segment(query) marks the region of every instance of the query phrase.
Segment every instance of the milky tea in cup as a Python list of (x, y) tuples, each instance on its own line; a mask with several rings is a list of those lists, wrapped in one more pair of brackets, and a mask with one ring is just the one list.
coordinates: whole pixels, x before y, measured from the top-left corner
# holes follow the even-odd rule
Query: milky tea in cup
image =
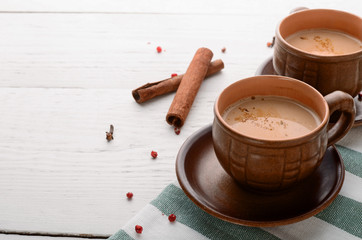
[(299, 102), (296, 101), (289, 98), (277, 96), (252, 96), (238, 101), (227, 108), (222, 115), (227, 124), (237, 131), (247, 136), (272, 140), (279, 140), (299, 137), (307, 134), (317, 127), (322, 122), (315, 111)]
[(299, 31), (289, 36), (285, 39), (288, 43), (299, 49), (313, 54), (325, 56), (331, 56), (348, 54), (356, 52), (362, 50), (362, 41), (356, 38), (351, 35), (338, 31), (327, 29), (307, 29), (305, 30)]

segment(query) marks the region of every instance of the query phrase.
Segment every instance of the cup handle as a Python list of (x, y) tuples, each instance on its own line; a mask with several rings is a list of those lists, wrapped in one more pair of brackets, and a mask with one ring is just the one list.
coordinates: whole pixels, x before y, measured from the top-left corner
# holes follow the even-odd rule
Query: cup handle
[(339, 111), (340, 115), (338, 119), (334, 125), (328, 129), (328, 146), (332, 145), (345, 136), (351, 128), (353, 126), (356, 112), (353, 98), (348, 94), (344, 92), (340, 91), (334, 91), (324, 97), (329, 107), (330, 112), (329, 115), (330, 117), (334, 112)]

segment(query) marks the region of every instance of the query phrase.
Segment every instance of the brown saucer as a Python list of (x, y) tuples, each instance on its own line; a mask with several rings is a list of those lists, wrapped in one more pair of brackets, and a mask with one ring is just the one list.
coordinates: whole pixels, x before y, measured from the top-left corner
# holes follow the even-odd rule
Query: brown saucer
[[(272, 57), (270, 57), (262, 63), (258, 68), (255, 75), (277, 75), (274, 70), (273, 65), (273, 61)], [(359, 126), (362, 125), (362, 101), (359, 101), (357, 95), (354, 99), (355, 104), (356, 108), (356, 114), (355, 121), (353, 127)]]
[(321, 164), (314, 174), (305, 181), (285, 191), (272, 194), (260, 194), (245, 190), (238, 185), (223, 169), (219, 163), (214, 152), (212, 141), (212, 127), (209, 125), (196, 132), (185, 141), (178, 154), (176, 161), (176, 171), (178, 180), (182, 188), (186, 194), (195, 204), (208, 213), (223, 220), (241, 225), (262, 227), (283, 225), (301, 221), (314, 215), (326, 208), (335, 198), (338, 194), (343, 184), (345, 171), (342, 159), (335, 147), (329, 147)]

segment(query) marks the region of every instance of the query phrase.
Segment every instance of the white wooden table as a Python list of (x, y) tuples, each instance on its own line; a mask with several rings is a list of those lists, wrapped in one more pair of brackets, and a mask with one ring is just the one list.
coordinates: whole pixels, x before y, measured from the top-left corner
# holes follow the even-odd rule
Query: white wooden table
[[(129, 0), (90, 1), (84, 0), (1, 0), (0, 6), (0, 239), (54, 239), (48, 236), (68, 236), (63, 239), (77, 239), (83, 235), (104, 238), (114, 233), (170, 183), (176, 181), (174, 166), (177, 153), (184, 140), (198, 129), (213, 121), (213, 102), (222, 89), (236, 80), (254, 75), (257, 68), (264, 60), (272, 55), (273, 50), (265, 46), (272, 39), (277, 23), (295, 7), (304, 6), (311, 8), (331, 8), (348, 11), (362, 17), (362, 6), (359, 0), (348, 1), (330, 0), (296, 2), (279, 0), (275, 1), (236, 0), (232, 1), (188, 0), (181, 1), (141, 0), (137, 1)], [(172, 127), (166, 123), (165, 117), (174, 95), (170, 94), (138, 105), (131, 96), (131, 90), (144, 84), (168, 78), (172, 73), (184, 73), (195, 52), (200, 47), (207, 47), (214, 52), (214, 59), (223, 59), (226, 69), (203, 83), (180, 135), (175, 134)], [(115, 126), (114, 140), (108, 143), (104, 137), (111, 123)], [(154, 161), (150, 155), (153, 149), (160, 155)], [(134, 197), (130, 202), (126, 197), (126, 192), (134, 192)], [(157, 54), (156, 46), (161, 46), (164, 51)], [(351, 133), (357, 136), (361, 132), (360, 128)], [(353, 143), (360, 147), (362, 139)], [(224, 46), (227, 52), (220, 52)]]

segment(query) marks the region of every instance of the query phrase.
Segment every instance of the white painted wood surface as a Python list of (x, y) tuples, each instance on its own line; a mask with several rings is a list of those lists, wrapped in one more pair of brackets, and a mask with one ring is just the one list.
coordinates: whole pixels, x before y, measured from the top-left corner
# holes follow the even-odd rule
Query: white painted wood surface
[[(309, 1), (208, 1), (112, 0), (108, 1), (32, 0), (27, 1), (9, 0), (0, 2), (0, 220), (0, 230), (19, 232), (26, 231), (37, 232), (106, 235), (113, 234), (167, 185), (176, 180), (174, 165), (178, 150), (187, 137), (200, 128), (213, 121), (213, 102), (223, 88), (235, 81), (253, 75), (260, 64), (272, 54), (272, 49), (266, 47), (266, 43), (272, 39), (277, 23), (295, 7), (328, 8), (343, 10), (362, 16), (362, 6), (358, 0), (348, 1), (335, 0)], [(173, 93), (139, 105), (132, 99), (131, 90), (147, 82), (153, 82), (167, 78), (173, 73), (184, 73), (198, 47), (209, 47), (214, 53), (214, 59), (223, 59), (226, 69), (203, 83), (180, 135), (175, 135), (172, 128), (164, 120), (173, 97)], [(362, 127), (354, 129), (342, 142), (362, 150), (362, 141), (355, 138)], [(108, 143), (104, 137), (111, 123), (115, 126), (114, 140)], [(37, 239), (33, 237), (0, 234), (0, 239)], [(159, 154), (158, 159), (152, 160), (149, 153), (155, 149)], [(129, 202), (124, 195), (129, 191), (134, 193), (133, 199)], [(160, 55), (156, 51), (156, 46), (162, 46), (164, 50)], [(222, 47), (226, 47), (226, 53), (221, 53)]]

